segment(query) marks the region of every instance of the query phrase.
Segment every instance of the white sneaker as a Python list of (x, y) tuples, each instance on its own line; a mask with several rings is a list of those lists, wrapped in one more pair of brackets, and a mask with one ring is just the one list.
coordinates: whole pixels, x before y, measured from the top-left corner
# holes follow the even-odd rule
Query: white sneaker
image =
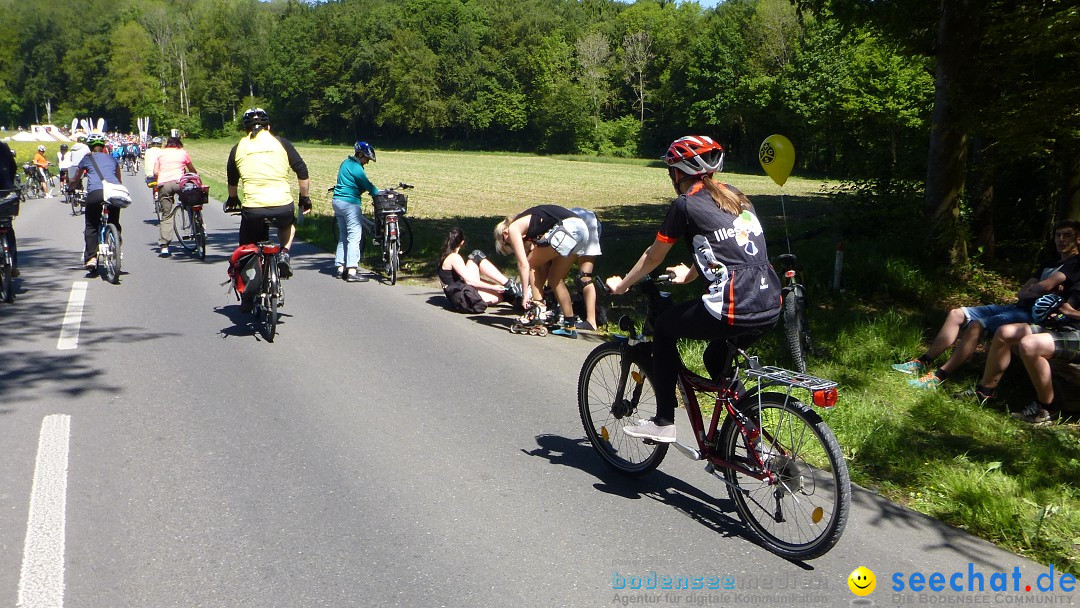
[(658, 425), (651, 419), (640, 420), (636, 426), (631, 426), (623, 427), (624, 433), (635, 438), (646, 439), (661, 443), (671, 443), (676, 441), (676, 427), (674, 424), (666, 425)]

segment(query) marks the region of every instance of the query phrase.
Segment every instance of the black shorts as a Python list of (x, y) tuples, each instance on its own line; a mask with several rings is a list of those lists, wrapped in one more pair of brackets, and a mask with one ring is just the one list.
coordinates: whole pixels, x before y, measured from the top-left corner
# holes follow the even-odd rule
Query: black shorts
[(269, 227), (265, 220), (269, 218), (271, 224), (280, 230), (295, 224), (295, 206), (292, 202), (286, 205), (271, 207), (263, 207), (243, 208), (241, 212), (241, 220), (239, 232), (239, 245), (252, 244), (269, 240)]

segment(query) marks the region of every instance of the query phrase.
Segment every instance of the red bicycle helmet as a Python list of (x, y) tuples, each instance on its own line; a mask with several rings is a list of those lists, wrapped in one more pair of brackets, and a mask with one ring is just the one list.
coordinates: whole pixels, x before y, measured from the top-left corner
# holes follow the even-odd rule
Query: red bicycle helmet
[(723, 147), (708, 136), (686, 136), (676, 140), (670, 145), (664, 158), (667, 165), (678, 169), (688, 175), (696, 175), (709, 174), (723, 170)]

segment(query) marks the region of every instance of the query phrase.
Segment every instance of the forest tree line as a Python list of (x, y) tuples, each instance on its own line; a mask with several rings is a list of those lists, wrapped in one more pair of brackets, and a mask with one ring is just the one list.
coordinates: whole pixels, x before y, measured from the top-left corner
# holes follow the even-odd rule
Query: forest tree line
[[(344, 0), (321, 2), (237, 0), (83, 0), (67, 3), (0, 1), (0, 125), (69, 124), (74, 117), (106, 116), (112, 129), (135, 131), (135, 117), (148, 116), (159, 131), (176, 127), (190, 136), (234, 135), (245, 107), (266, 107), (278, 131), (293, 139), (349, 143), (356, 138), (407, 145), (621, 156), (658, 157), (669, 140), (687, 133), (706, 133), (722, 141), (732, 162), (752, 170), (761, 139), (780, 132), (796, 143), (798, 172), (849, 181), (873, 205), (902, 210), (921, 227), (922, 246), (932, 260), (964, 262), (975, 250), (991, 257), (998, 242), (1039, 240), (1054, 220), (1080, 213), (1080, 10), (1074, 0), (730, 0), (708, 10), (694, 2), (589, 0)], [(1008, 239), (995, 236), (1008, 226)]]

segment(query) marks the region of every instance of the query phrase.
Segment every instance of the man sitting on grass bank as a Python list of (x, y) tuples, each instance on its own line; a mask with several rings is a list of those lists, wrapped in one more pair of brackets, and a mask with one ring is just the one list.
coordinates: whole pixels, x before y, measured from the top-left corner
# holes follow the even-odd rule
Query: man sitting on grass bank
[[(1080, 220), (1064, 220), (1055, 225), (1052, 238), (1059, 257), (1044, 262), (1036, 272), (1017, 292), (1017, 303), (1009, 305), (993, 305), (952, 309), (931, 345), (923, 355), (910, 361), (893, 365), (894, 370), (920, 376), (908, 382), (913, 387), (926, 389), (936, 389), (973, 354), (982, 335), (992, 337), (1000, 327), (1013, 323), (1032, 323), (1031, 308), (1039, 296), (1061, 290), (1068, 290), (1080, 280)], [(935, 370), (930, 369), (931, 363), (953, 343), (962, 328), (966, 328), (948, 360)]]
[[(1039, 324), (1012, 324), (1001, 327), (993, 338), (982, 380), (974, 391), (980, 403), (992, 398), (1004, 372), (1011, 361), (1013, 346), (1018, 347), (1018, 351), (1035, 389), (1035, 399), (1022, 410), (1012, 413), (1013, 417), (1029, 423), (1038, 425), (1050, 423), (1052, 418), (1049, 409), (1054, 400), (1050, 363), (1051, 358), (1069, 363), (1080, 363), (1080, 309), (1080, 284), (1074, 284), (1069, 292), (1062, 294), (1060, 307), (1039, 315)], [(1039, 300), (1040, 307), (1054, 296), (1047, 296)]]

